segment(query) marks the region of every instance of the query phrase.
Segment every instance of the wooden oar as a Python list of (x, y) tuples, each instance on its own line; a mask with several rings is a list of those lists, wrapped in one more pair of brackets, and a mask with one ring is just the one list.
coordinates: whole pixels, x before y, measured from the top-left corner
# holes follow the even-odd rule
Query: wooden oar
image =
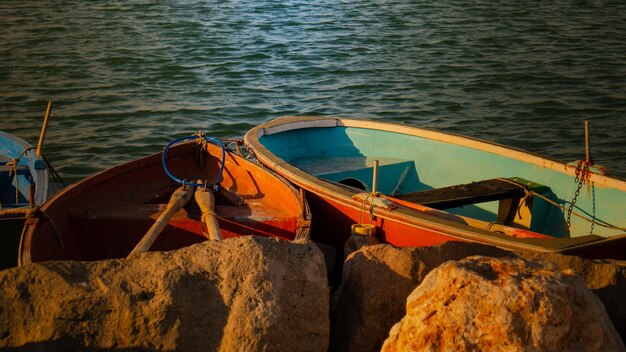
[(127, 258), (129, 258), (135, 255), (148, 251), (154, 242), (167, 225), (171, 217), (188, 203), (192, 197), (194, 191), (194, 187), (188, 186), (178, 188), (174, 193), (173, 193), (166, 208), (132, 251)]
[(38, 157), (42, 155), (42, 149), (47, 129), (49, 118), (51, 114), (52, 108), (52, 101), (50, 100), (49, 99), (44, 118), (44, 120), (40, 134), (40, 136), (36, 150), (36, 156)]
[(201, 221), (207, 232), (211, 240), (222, 240), (217, 215), (214, 210), (215, 208), (215, 198), (211, 191), (204, 187), (195, 190), (195, 199), (202, 212)]

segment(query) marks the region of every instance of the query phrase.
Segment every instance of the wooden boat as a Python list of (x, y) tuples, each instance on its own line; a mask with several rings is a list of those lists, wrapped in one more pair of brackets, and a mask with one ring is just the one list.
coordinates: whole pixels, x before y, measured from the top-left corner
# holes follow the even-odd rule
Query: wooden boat
[(42, 156), (35, 154), (35, 149), (27, 142), (20, 138), (4, 132), (0, 131), (0, 209), (29, 208), (31, 196), (35, 204), (41, 204), (48, 198), (49, 186), (48, 168)]
[(29, 213), (31, 208), (44, 203), (48, 198), (53, 189), (49, 181), (49, 170), (42, 154), (37, 155), (34, 147), (19, 137), (0, 131), (0, 234), (2, 238), (0, 254), (0, 269), (15, 266), (17, 262), (17, 251), (21, 230), (24, 224), (25, 215)]
[[(183, 142), (171, 144), (162, 152), (115, 167), (78, 182), (59, 193), (41, 207), (42, 216), (30, 220), (26, 225), (20, 249), (20, 264), (53, 260), (96, 260), (126, 257), (166, 208), (171, 194), (181, 186), (173, 178), (189, 183), (204, 180), (203, 184), (219, 186), (219, 191), (215, 192), (215, 212), (218, 218), (222, 238), (245, 235), (273, 236), (287, 240), (307, 237), (310, 215), (306, 203), (296, 190), (274, 173), (212, 143)], [(159, 251), (176, 249), (206, 240), (201, 221), (201, 211), (193, 200), (174, 215), (150, 249)]]
[(306, 191), (308, 201), (317, 220), (312, 229), (312, 238), (341, 248), (351, 233), (375, 235), (378, 240), (398, 246), (428, 246), (450, 241), (478, 242), (512, 250), (574, 254), (590, 258), (609, 258), (626, 259), (626, 181), (598, 173), (589, 163), (565, 164), (523, 151), (476, 139), (414, 127), (373, 121), (319, 117), (285, 117), (270, 121), (250, 130), (244, 137), (245, 144), (260, 162)]

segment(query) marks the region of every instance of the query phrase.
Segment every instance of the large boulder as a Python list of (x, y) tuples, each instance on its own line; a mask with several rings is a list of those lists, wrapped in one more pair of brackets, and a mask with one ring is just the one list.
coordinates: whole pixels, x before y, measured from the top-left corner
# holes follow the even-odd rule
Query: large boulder
[(401, 248), (385, 245), (367, 246), (349, 255), (345, 262), (342, 283), (333, 298), (333, 315), (335, 323), (332, 334), (331, 349), (335, 351), (378, 351), (388, 336), (389, 329), (405, 315), (405, 304), (407, 296), (415, 289), (429, 272), (448, 260), (459, 260), (471, 255), (506, 256), (512, 253), (497, 248), (478, 244), (450, 242), (440, 246)]
[(560, 272), (555, 266), (514, 258), (497, 259), (478, 256), (455, 262), (448, 262), (430, 272), (418, 288), (413, 291), (406, 301), (407, 315), (391, 329), (390, 335), (383, 345), (382, 351), (465, 351), (484, 350), (517, 351), (626, 351), (622, 342), (599, 299), (587, 288), (581, 279), (567, 272)]
[(626, 267), (623, 262), (595, 260), (587, 260), (576, 257), (553, 254), (539, 254), (515, 253), (484, 245), (472, 243), (450, 242), (438, 246), (407, 248), (398, 248), (388, 245), (367, 246), (349, 256), (345, 263), (342, 283), (339, 289), (333, 297), (333, 314), (335, 321), (332, 334), (331, 349), (335, 351), (378, 351), (387, 337), (392, 326), (406, 314), (405, 305), (407, 296), (418, 286), (429, 272), (448, 260), (458, 260), (475, 255), (487, 256), (496, 258), (509, 257), (522, 257), (538, 261), (554, 263), (561, 270), (569, 270), (581, 277), (589, 289), (600, 298), (622, 339), (626, 341), (626, 306), (623, 301), (626, 296)]
[(554, 263), (561, 270), (569, 270), (582, 279), (586, 285), (603, 303), (614, 325), (624, 342), (626, 339), (626, 262), (622, 261), (608, 260), (587, 260), (579, 257), (554, 254), (542, 254), (518, 253), (521, 257), (537, 261)]
[(283, 350), (322, 351), (328, 348), (330, 324), (328, 316), (329, 304), (329, 290), (323, 256), (313, 243), (298, 244), (266, 238), (243, 237), (221, 241), (210, 241), (176, 251), (146, 253), (129, 260), (112, 260), (97, 262), (48, 262), (0, 272), (0, 349), (14, 347), (24, 350), (63, 351), (89, 349), (114, 349), (220, 351), (244, 350), (249, 351)]

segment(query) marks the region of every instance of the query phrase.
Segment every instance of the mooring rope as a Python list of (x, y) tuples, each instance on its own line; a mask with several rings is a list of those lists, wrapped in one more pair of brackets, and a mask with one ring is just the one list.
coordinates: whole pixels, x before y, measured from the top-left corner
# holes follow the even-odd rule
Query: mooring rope
[(5, 217), (17, 215), (27, 215), (31, 213), (31, 209), (27, 208), (8, 208), (10, 209), (6, 209), (0, 210), (0, 218)]
[(35, 218), (40, 216), (44, 218), (48, 221), (52, 228), (57, 240), (62, 248), (65, 248), (64, 244), (61, 238), (60, 233), (56, 225), (52, 219), (44, 212), (38, 207), (33, 208), (15, 208), (0, 210), (0, 218), (7, 217), (13, 217), (17, 215), (22, 215), (28, 218)]
[(60, 184), (63, 188), (68, 186), (66, 185), (68, 185), (62, 177), (56, 170), (48, 160), (45, 155), (42, 152), (41, 156), (44, 161), (45, 162), (49, 172), (51, 179), (55, 182)]
[[(555, 206), (559, 208), (565, 212), (569, 210), (569, 208), (555, 202), (547, 197), (533, 191), (528, 190), (522, 185), (518, 183), (508, 179), (502, 178), (497, 178), (497, 179), (517, 186), (524, 190), (525, 194), (524, 199), (528, 198), (530, 196), (536, 196)], [(605, 223), (599, 222), (595, 219), (589, 218), (577, 212), (572, 210), (570, 213), (582, 219), (591, 223), (605, 228), (622, 231), (626, 231), (626, 227), (621, 227)]]
[(15, 191), (15, 204), (19, 204), (19, 180), (17, 167), (19, 162), (22, 157), (26, 155), (27, 152), (33, 149), (35, 149), (35, 147), (27, 147), (29, 148), (25, 148), (19, 156), (5, 163), (4, 166), (8, 166), (11, 168), (9, 172), (9, 177), (16, 175), (15, 180), (16, 184)]
[(230, 146), (234, 145), (236, 154), (239, 156), (244, 157), (241, 147), (244, 144), (242, 139), (241, 139), (220, 138), (223, 142), (227, 142), (226, 146), (229, 150), (233, 150), (229, 148), (232, 147)]
[(171, 179), (184, 186), (189, 186), (205, 188), (207, 184), (200, 184), (184, 180), (177, 177), (171, 173), (167, 166), (167, 154), (169, 149), (172, 145), (187, 141), (200, 139), (204, 143), (209, 142), (218, 146), (221, 148), (221, 163), (216, 182), (213, 187), (216, 192), (219, 190), (225, 164), (225, 146), (219, 139), (207, 136), (204, 133), (200, 132), (190, 136), (178, 138), (166, 145), (162, 154), (162, 164), (165, 172)]

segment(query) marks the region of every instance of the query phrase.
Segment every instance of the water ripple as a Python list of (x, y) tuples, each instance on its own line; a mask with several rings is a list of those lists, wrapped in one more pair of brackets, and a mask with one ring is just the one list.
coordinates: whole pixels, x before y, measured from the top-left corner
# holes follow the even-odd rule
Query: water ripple
[(56, 102), (45, 152), (71, 181), (162, 148), (170, 139), (202, 129), (222, 137), (238, 137), (260, 122), (283, 115), (340, 115), (348, 117), (380, 119), (465, 134), (511, 145), (559, 159), (574, 160), (584, 155), (582, 120), (591, 119), (593, 157), (617, 175), (626, 176), (626, 155), (622, 147), (626, 141), (626, 61), (626, 3), (616, 1), (524, 3), (509, 0), (469, 2), (449, 1), (430, 3), (396, 0), (379, 3), (367, 1), (291, 1), (287, 3), (267, 1), (104, 2), (54, 1), (53, 7), (33, 1), (4, 0), (0, 4), (0, 128), (35, 142), (47, 99)]

